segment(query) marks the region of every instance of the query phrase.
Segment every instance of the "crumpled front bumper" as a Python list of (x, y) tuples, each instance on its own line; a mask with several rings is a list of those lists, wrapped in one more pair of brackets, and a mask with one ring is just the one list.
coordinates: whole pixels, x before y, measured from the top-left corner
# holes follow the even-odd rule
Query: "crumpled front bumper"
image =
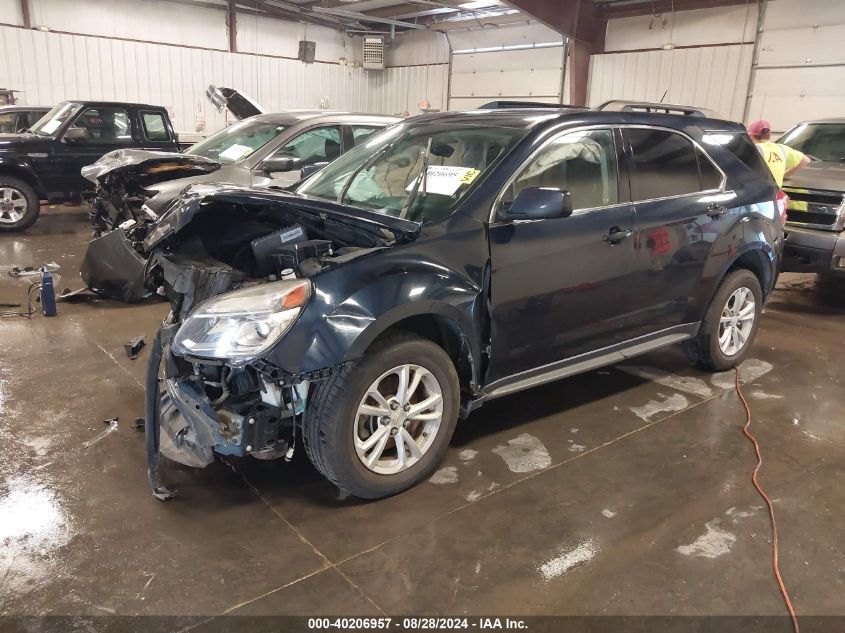
[(145, 282), (146, 259), (135, 250), (123, 231), (118, 229), (105, 234), (89, 242), (79, 274), (88, 287), (109, 297), (126, 302), (137, 302), (149, 295)]
[(169, 378), (164, 380), (160, 400), (160, 449), (162, 454), (173, 461), (192, 467), (205, 467), (214, 461), (214, 452), (227, 455), (243, 456), (242, 436), (226, 438), (221, 433), (223, 426), (215, 411), (202, 392), (202, 388), (189, 379), (177, 379)]

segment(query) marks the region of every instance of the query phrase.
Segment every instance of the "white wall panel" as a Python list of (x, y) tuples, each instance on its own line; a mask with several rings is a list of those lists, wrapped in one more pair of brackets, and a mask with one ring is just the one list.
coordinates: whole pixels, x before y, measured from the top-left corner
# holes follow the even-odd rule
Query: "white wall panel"
[(769, 0), (762, 28), (757, 67), (754, 74), (747, 120), (762, 118), (769, 120), (775, 130), (784, 131), (801, 120), (844, 115), (845, 111), (845, 53), (841, 44), (845, 38), (845, 3), (840, 0)]
[(266, 55), (290, 57), (296, 58), (298, 54), (298, 42), (303, 39), (316, 42), (315, 60), (336, 62), (342, 57), (352, 58), (353, 40), (343, 33), (328, 28), (255, 16), (240, 12), (237, 17), (237, 47), (239, 52), (249, 52)]
[(30, 13), (33, 26), (45, 26), (52, 30), (103, 36), (212, 48), (224, 50), (228, 48), (225, 11), (154, 0), (30, 0)]
[(23, 23), (21, 5), (20, 0), (0, 0), (0, 23), (19, 25)]
[(386, 49), (386, 66), (402, 66), (428, 64), (449, 63), (449, 43), (445, 34), (426, 31), (412, 30), (395, 37), (392, 43)]
[(226, 120), (205, 101), (204, 91), (209, 83), (234, 86), (252, 96), (269, 111), (297, 108), (317, 108), (325, 98), (329, 108), (378, 113), (420, 113), (419, 102), (427, 99), (433, 108), (445, 109), (448, 65), (389, 68), (380, 72), (325, 63), (305, 64), (295, 60), (75, 35), (42, 32), (0, 25), (0, 53), (6, 62), (0, 65), (0, 85), (20, 91), (20, 103), (50, 105), (68, 98), (139, 101), (165, 106), (170, 109), (177, 131), (193, 131), (197, 115), (205, 116), (207, 131), (222, 128)]
[(742, 119), (752, 59), (752, 45), (740, 45), (593, 55), (591, 59), (588, 102), (593, 106), (610, 99), (657, 101), (695, 105), (712, 109), (724, 117), (735, 120)]
[(757, 4), (753, 2), (746, 5), (665, 13), (655, 16), (649, 15), (609, 20), (607, 28), (605, 46), (605, 51), (637, 50), (659, 48), (670, 42), (676, 46), (696, 46), (713, 44), (753, 42), (757, 16)]

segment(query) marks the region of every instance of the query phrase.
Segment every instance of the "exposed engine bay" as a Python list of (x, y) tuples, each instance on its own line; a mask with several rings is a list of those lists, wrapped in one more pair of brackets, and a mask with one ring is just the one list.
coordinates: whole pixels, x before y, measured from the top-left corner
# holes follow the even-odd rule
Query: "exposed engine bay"
[(200, 156), (143, 150), (118, 150), (108, 153), (95, 163), (82, 169), (82, 175), (97, 185), (94, 194), (90, 200), (89, 215), (95, 238), (109, 231), (122, 227), (126, 232), (128, 238), (134, 241), (142, 241), (147, 228), (156, 219), (157, 214), (144, 207), (145, 203), (157, 192), (151, 186), (166, 181), (211, 173), (219, 169), (220, 163)]

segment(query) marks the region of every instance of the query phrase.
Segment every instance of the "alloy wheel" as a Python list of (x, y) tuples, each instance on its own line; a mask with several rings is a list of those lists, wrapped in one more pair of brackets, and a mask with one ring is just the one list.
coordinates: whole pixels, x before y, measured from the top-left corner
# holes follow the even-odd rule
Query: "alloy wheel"
[(443, 394), (441, 386), (433, 374), (420, 365), (404, 364), (393, 368), (383, 374), (371, 384), (358, 406), (354, 428), (354, 446), (359, 459), (368, 470), (383, 475), (396, 474), (409, 468), (420, 460), (433, 443), (443, 421)]
[(27, 201), (25, 195), (20, 190), (7, 186), (0, 188), (0, 223), (9, 224), (14, 224), (22, 220), (25, 215), (27, 208)]
[(728, 357), (734, 356), (740, 352), (747, 342), (752, 332), (756, 315), (756, 308), (754, 294), (749, 288), (741, 287), (732, 292), (723, 309), (719, 324), (719, 346), (722, 353)]

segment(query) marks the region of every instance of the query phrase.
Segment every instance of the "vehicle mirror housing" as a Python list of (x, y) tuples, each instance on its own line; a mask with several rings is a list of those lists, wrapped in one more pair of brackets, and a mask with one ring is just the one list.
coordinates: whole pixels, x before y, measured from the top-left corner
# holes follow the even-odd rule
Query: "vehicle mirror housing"
[(569, 191), (544, 187), (532, 187), (521, 190), (509, 207), (504, 210), (504, 215), (509, 218), (520, 219), (548, 219), (569, 217), (573, 211), (571, 196)]
[(326, 162), (319, 162), (313, 164), (302, 167), (300, 175), (300, 178), (303, 179), (309, 176), (318, 171), (330, 163)]
[(302, 168), (303, 167), (301, 159), (294, 157), (271, 157), (261, 163), (261, 170), (266, 173), (287, 172)]
[(63, 134), (62, 141), (70, 143), (86, 140), (88, 135), (86, 129), (81, 127), (71, 127)]

